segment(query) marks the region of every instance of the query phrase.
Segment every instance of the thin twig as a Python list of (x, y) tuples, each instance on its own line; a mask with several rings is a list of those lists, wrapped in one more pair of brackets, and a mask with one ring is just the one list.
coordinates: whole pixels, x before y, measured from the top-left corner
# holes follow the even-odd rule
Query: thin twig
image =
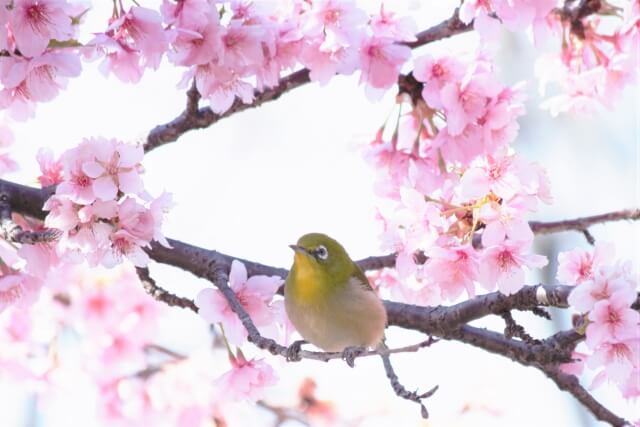
[[(419, 393), (416, 391), (410, 392), (401, 384), (391, 362), (390, 357), (391, 352), (383, 342), (379, 347), (379, 352), (382, 360), (386, 375), (396, 395), (404, 399), (419, 403), (421, 410), (421, 414), (424, 419), (428, 419), (428, 410), (422, 401), (431, 396), (437, 391), (438, 386), (436, 386), (424, 393)], [(427, 347), (438, 341), (430, 337), (429, 340), (423, 342), (421, 347)]]
[(539, 368), (543, 372), (557, 385), (559, 389), (566, 391), (572, 395), (599, 420), (606, 422), (615, 427), (631, 426), (631, 423), (619, 417), (612, 412), (596, 400), (585, 388), (581, 386), (577, 377), (564, 373), (556, 366), (544, 366)]

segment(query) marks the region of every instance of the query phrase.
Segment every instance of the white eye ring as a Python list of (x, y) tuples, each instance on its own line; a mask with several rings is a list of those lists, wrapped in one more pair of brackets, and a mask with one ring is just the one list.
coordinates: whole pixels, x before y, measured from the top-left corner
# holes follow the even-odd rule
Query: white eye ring
[(328, 252), (325, 246), (321, 245), (317, 247), (317, 248), (314, 252), (318, 259), (325, 260), (328, 258)]

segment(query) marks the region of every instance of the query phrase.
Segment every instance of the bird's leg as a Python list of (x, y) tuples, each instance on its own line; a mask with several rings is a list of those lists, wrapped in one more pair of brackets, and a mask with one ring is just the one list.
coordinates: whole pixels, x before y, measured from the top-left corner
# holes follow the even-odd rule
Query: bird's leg
[(347, 364), (349, 366), (353, 368), (355, 365), (355, 358), (363, 354), (368, 350), (364, 347), (358, 346), (349, 346), (344, 349), (342, 353), (342, 358)]
[(296, 340), (287, 348), (286, 355), (286, 360), (289, 362), (294, 362), (302, 360), (300, 354), (302, 344), (303, 345), (309, 343), (305, 340)]

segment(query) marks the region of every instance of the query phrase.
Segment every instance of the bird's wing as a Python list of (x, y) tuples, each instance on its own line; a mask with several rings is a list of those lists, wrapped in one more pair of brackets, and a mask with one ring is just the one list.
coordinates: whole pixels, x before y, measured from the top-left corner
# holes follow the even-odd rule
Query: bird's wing
[(355, 271), (353, 275), (356, 279), (357, 277), (358, 285), (369, 291), (373, 291), (373, 289), (369, 282), (368, 278), (366, 276), (359, 266), (357, 266), (354, 262)]

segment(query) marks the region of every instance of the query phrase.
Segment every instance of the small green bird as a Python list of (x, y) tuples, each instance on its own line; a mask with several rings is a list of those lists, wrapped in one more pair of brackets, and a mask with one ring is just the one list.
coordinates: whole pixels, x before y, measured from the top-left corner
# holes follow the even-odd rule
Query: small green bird
[(326, 351), (337, 352), (344, 352), (348, 363), (353, 366), (353, 357), (348, 356), (346, 351), (376, 346), (382, 341), (387, 320), (385, 309), (382, 302), (373, 290), (361, 269), (351, 259), (341, 244), (327, 235), (318, 233), (312, 233), (301, 236), (296, 245), (289, 245), (295, 251), (294, 262), (285, 283), (285, 306), (288, 317), (305, 340)]

